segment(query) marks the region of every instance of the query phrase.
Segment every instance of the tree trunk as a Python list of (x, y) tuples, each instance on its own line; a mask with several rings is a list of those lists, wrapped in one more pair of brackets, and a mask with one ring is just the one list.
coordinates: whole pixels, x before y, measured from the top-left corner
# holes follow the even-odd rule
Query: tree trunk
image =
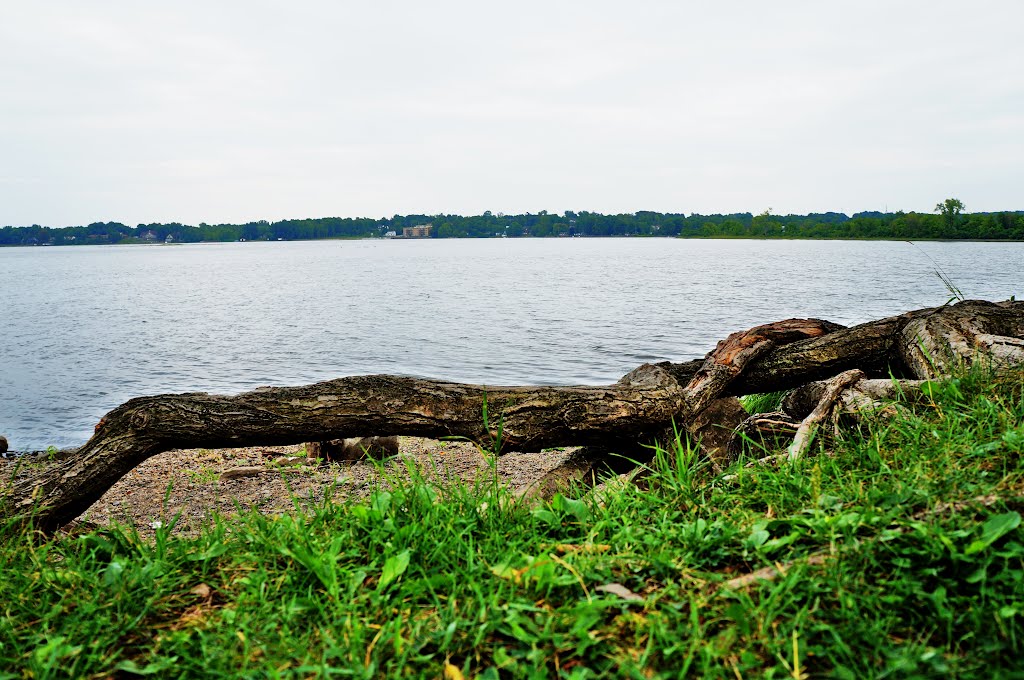
[(910, 369), (913, 377), (927, 379), (947, 375), (957, 367), (970, 365), (979, 358), (996, 363), (1021, 363), (1024, 358), (1024, 302), (1006, 302), (997, 304), (973, 301), (944, 308), (938, 313), (917, 316), (904, 326), (899, 334), (899, 348), (901, 356)]
[[(0, 489), (0, 519), (33, 517), (36, 526), (51, 530), (77, 517), (129, 470), (155, 454), (175, 448), (211, 448), (304, 443), (351, 437), (405, 435), (438, 438), (466, 438), (501, 453), (561, 446), (626, 446), (649, 442), (678, 426), (696, 436), (715, 426), (700, 415), (724, 397), (783, 389), (834, 376), (842, 370), (861, 369), (870, 377), (924, 377), (948, 368), (953, 360), (970, 361), (982, 352), (996, 360), (1020, 360), (1024, 354), (1024, 302), (993, 303), (972, 301), (948, 307), (926, 309), (849, 328), (817, 320), (786, 320), (729, 336), (704, 360), (641, 366), (613, 385), (597, 387), (489, 387), (384, 375), (351, 377), (298, 387), (263, 388), (233, 397), (196, 393), (133, 398), (102, 418), (93, 437), (57, 468), (32, 469), (14, 479), (8, 489)], [(923, 345), (928, 348), (924, 364), (917, 353)]]
[(16, 479), (0, 505), (0, 518), (33, 514), (36, 525), (48, 531), (75, 518), (132, 468), (159, 452), (180, 448), (212, 448), (292, 444), (355, 436), (394, 435), (468, 439), (500, 452), (558, 446), (598, 444), (608, 439), (641, 438), (648, 432), (665, 430), (682, 408), (682, 389), (664, 371), (651, 366), (614, 385), (599, 387), (488, 387), (384, 375), (351, 377), (298, 387), (264, 388), (232, 397), (197, 393), (134, 398), (110, 412), (98, 423), (94, 436), (59, 469), (31, 470)]

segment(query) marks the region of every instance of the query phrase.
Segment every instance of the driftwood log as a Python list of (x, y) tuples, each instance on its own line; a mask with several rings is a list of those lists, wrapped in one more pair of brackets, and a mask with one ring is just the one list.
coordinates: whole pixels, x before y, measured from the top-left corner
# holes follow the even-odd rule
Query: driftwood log
[[(74, 519), (131, 469), (152, 456), (176, 448), (208, 448), (295, 444), (357, 437), (401, 435), (467, 439), (500, 453), (579, 445), (620, 452), (672, 436), (676, 428), (713, 445), (704, 446), (710, 456), (723, 462), (735, 448), (727, 445), (746, 414), (736, 410), (735, 396), (795, 388), (857, 370), (858, 381), (845, 378), (843, 388), (819, 389), (811, 414), (820, 422), (848, 390), (869, 379), (925, 379), (948, 373), (955, 365), (979, 360), (1009, 362), (1024, 361), (1024, 302), (965, 301), (955, 305), (919, 310), (849, 328), (817, 319), (792, 319), (760, 326), (726, 337), (705, 359), (679, 363), (644, 364), (610, 386), (494, 387), (385, 375), (349, 377), (298, 387), (262, 388), (233, 397), (198, 393), (139, 397), (126, 402), (101, 419), (92, 438), (57, 468), (34, 471), (0, 489), (0, 520), (29, 519), (42, 530), (52, 530)], [(864, 390), (855, 403), (877, 403), (883, 395)]]

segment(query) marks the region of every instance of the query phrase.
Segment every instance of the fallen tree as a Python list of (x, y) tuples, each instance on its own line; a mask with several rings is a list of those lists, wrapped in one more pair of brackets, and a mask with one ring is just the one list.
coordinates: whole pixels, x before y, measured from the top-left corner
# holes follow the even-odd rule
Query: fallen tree
[[(565, 446), (589, 446), (591, 451), (633, 452), (638, 445), (666, 439), (678, 427), (702, 444), (710, 458), (722, 463), (735, 453), (734, 431), (752, 431), (735, 398), (740, 395), (789, 389), (857, 370), (818, 392), (817, 402), (795, 429), (802, 450), (812, 428), (834, 414), (844, 394), (869, 378), (925, 379), (948, 373), (957, 364), (978, 361), (1024, 361), (1024, 302), (965, 301), (955, 305), (919, 310), (849, 328), (818, 319), (789, 319), (731, 334), (702, 360), (679, 363), (644, 364), (610, 386), (492, 387), (387, 375), (348, 377), (305, 386), (262, 388), (233, 397), (196, 393), (134, 398), (103, 416), (90, 440), (55, 468), (29, 470), (0, 492), (0, 520), (31, 517), (35, 525), (49, 531), (74, 519), (131, 469), (152, 456), (171, 449), (282, 445), (357, 437), (403, 435), (437, 438), (465, 438), (502, 454)], [(870, 392), (852, 403), (877, 402)]]

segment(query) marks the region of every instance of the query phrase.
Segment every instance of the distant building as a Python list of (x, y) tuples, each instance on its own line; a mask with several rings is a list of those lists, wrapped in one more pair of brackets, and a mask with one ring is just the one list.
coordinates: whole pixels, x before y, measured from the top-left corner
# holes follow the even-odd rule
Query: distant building
[(403, 227), (403, 238), (427, 238), (431, 237), (433, 229), (433, 224), (425, 224), (423, 225), (418, 225), (411, 227)]
[(396, 238), (397, 236), (397, 232), (393, 230), (388, 231), (384, 233), (384, 238)]

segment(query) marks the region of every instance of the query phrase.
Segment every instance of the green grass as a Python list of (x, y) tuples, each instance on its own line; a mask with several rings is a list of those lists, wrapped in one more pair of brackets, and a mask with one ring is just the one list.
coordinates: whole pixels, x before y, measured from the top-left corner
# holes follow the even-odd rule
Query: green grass
[(748, 413), (753, 415), (763, 413), (767, 413), (780, 411), (783, 400), (787, 393), (786, 391), (776, 391), (778, 392), (762, 393), (747, 395), (740, 398), (741, 404)]
[[(1024, 372), (997, 377), (976, 373), (934, 386), (932, 400), (897, 420), (872, 423), (816, 456), (777, 468), (734, 466), (717, 476), (706, 467), (675, 465), (693, 457), (685, 449), (658, 453), (650, 491), (623, 484), (587, 501), (559, 497), (541, 508), (518, 507), (495, 484), (443, 488), (418, 480), (397, 480), (359, 505), (323, 503), (314, 514), (267, 518), (255, 513), (214, 522), (196, 539), (173, 538), (165, 526), (152, 541), (120, 526), (47, 540), (10, 526), (0, 534), (0, 677), (101, 677), (149, 674), (159, 677), (477, 677), (481, 678), (716, 677), (1019, 677), (1024, 671), (1024, 535), (1019, 514), (1024, 503)], [(744, 587), (729, 588), (727, 580), (777, 564), (785, 574)], [(617, 583), (643, 599), (632, 601), (601, 587)]]

